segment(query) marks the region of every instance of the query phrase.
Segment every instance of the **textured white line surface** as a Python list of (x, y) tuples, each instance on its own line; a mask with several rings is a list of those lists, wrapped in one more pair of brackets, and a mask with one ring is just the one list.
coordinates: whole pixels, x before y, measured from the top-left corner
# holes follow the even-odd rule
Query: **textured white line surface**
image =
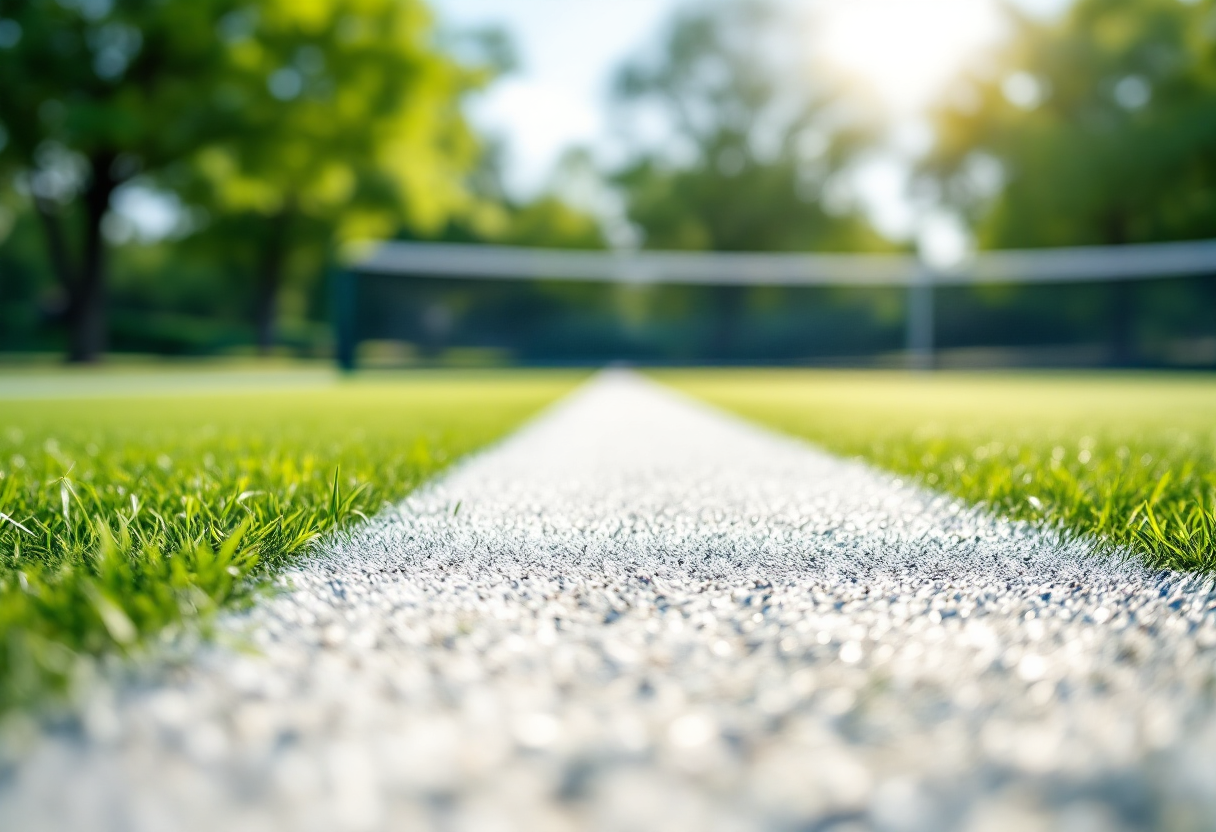
[(1100, 558), (1022, 525), (1003, 523), (619, 374), (604, 376), (505, 443), (472, 460), (292, 573), (293, 588), (227, 625), (251, 632), (257, 654), (214, 648), (172, 676), (98, 699), (82, 729), (50, 735), (8, 772), (0, 789), (0, 828), (98, 830), (672, 830), (1017, 830), (1216, 829), (1216, 598), (1208, 588)]

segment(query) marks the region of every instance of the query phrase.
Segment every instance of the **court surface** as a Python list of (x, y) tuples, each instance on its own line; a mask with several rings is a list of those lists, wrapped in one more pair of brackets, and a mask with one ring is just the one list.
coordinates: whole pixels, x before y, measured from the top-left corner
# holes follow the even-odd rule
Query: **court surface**
[(282, 593), (223, 623), (225, 637), (186, 664), (145, 673), (95, 696), (82, 729), (48, 734), (0, 782), (0, 828), (104, 830), (366, 830), (423, 828), (462, 830), (1073, 830), (1216, 829), (1216, 598), (1208, 584), (1092, 553), (1088, 544), (1001, 520), (687, 400), (631, 374), (604, 374), (503, 443), (467, 461), (287, 574)]

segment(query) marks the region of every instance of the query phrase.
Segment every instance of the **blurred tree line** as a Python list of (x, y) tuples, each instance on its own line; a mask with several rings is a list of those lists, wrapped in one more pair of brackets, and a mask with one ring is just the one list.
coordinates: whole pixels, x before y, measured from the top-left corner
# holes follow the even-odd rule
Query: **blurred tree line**
[[(248, 322), (261, 351), (272, 348), (286, 293), (296, 322), (323, 319), (323, 266), (343, 240), (392, 236), (404, 227), (424, 234), (439, 230), (451, 216), (484, 216), (477, 226), (497, 231), (511, 222), (480, 203), (466, 179), (479, 160), (479, 142), (462, 113), (462, 101), (508, 67), (509, 46), (492, 32), (466, 36), (463, 43), (445, 43), (434, 30), (428, 8), (416, 0), (2, 0), (0, 7), (0, 149), (5, 246), (0, 271), (0, 347), (12, 348), (41, 330), (38, 318), (57, 318), (64, 326), (70, 359), (92, 362), (106, 349), (115, 295), (126, 312), (176, 311), (160, 335), (181, 334), (182, 319)], [(156, 243), (141, 245), (128, 213), (115, 210), (122, 203), (172, 227)], [(133, 346), (157, 348), (157, 332), (135, 333)]]
[[(687, 4), (669, 23), (658, 46), (619, 68), (614, 89), (614, 119), (625, 153), (607, 170), (586, 153), (573, 153), (556, 169), (552, 191), (524, 201), (507, 193), (501, 146), (470, 128), (464, 102), (515, 66), (510, 43), (500, 32), (445, 34), (418, 0), (0, 0), (0, 350), (66, 348), (73, 360), (93, 360), (107, 347), (159, 351), (204, 351), (241, 344), (312, 349), (325, 343), (325, 267), (345, 240), (380, 237), (591, 248), (614, 244), (676, 249), (870, 251), (907, 247), (877, 235), (847, 188), (849, 172), (885, 140), (886, 124), (822, 74), (789, 5), (778, 0), (709, 0)], [(1123, 243), (1216, 237), (1216, 1), (1207, 0), (1079, 0), (1047, 21), (1011, 11), (1008, 43), (947, 90), (931, 116), (935, 142), (919, 163), (917, 183), (929, 200), (958, 212), (983, 248)], [(418, 286), (414, 319), (391, 330), (439, 348), (445, 336), (514, 344), (517, 356), (651, 357), (754, 360), (897, 349), (903, 299), (898, 293), (854, 290), (653, 290), (554, 284), (524, 287), (511, 298), (483, 288)], [(947, 345), (1089, 342), (1115, 335), (1118, 362), (1128, 363), (1138, 336), (1209, 336), (1216, 364), (1216, 296), (1210, 280), (1143, 285), (949, 290), (938, 297), (941, 340)], [(572, 195), (571, 181), (593, 179), (617, 208), (612, 217)], [(128, 219), (137, 213), (165, 226), (153, 235)], [(503, 335), (524, 319), (531, 335)]]
[(953, 88), (935, 114), (937, 141), (922, 169), (940, 184), (945, 200), (968, 216), (983, 248), (1014, 248), (1097, 244), (1105, 245), (1216, 237), (1216, 4), (1204, 0), (1077, 0), (1062, 18), (1045, 22), (1011, 12), (1013, 35), (1003, 51)]
[[(1216, 5), (1208, 0), (1076, 0), (1060, 18), (1044, 21), (1010, 11), (1012, 34), (1006, 47), (953, 87), (934, 114), (936, 145), (922, 162), (922, 171), (941, 199), (967, 218), (980, 248), (1029, 248), (1049, 246), (1108, 245), (1216, 238)], [(1071, 302), (1078, 327), (1095, 318), (1106, 320), (1113, 349), (1110, 360), (1120, 366), (1138, 362), (1139, 329), (1156, 327), (1158, 337), (1197, 331), (1211, 337), (1216, 319), (1216, 284), (1211, 280), (1189, 280), (1161, 286), (1112, 283), (1101, 293), (1076, 288), (1057, 293), (1007, 287), (979, 293), (987, 303), (1006, 310), (1022, 305), (1030, 321), (1036, 304)]]
[(760, 2), (692, 4), (675, 18), (658, 53), (627, 64), (619, 72), (614, 91), (626, 123), (650, 123), (653, 137), (636, 136), (633, 159), (614, 176), (628, 197), (629, 216), (643, 230), (645, 244), (652, 248), (739, 251), (873, 250), (892, 247), (872, 230), (852, 205), (832, 204), (827, 186), (874, 135), (876, 126), (850, 113), (817, 78), (804, 33), (779, 5)]

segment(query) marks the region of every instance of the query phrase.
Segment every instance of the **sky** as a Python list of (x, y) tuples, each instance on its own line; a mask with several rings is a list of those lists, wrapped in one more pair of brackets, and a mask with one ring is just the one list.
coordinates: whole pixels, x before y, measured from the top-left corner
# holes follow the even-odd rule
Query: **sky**
[(507, 138), (509, 150), (508, 182), (517, 192), (526, 193), (543, 187), (556, 160), (567, 147), (579, 144), (591, 145), (603, 141), (609, 132), (607, 100), (613, 69), (654, 40), (670, 15), (680, 4), (680, 0), (431, 0), (442, 23), (462, 27), (500, 25), (512, 35), (522, 66), (473, 103), (472, 114), (479, 125)]
[[(472, 102), (471, 115), (479, 127), (506, 139), (508, 187), (519, 196), (543, 190), (562, 151), (576, 144), (611, 153), (608, 93), (614, 71), (624, 60), (656, 45), (672, 12), (691, 0), (431, 0), (442, 24), (455, 27), (499, 25), (511, 34), (521, 61), (521, 68)], [(819, 17), (822, 42), (811, 45), (842, 71), (869, 85), (905, 123), (912, 146), (918, 141), (917, 114), (965, 58), (998, 40), (1001, 32), (996, 0), (787, 0), (811, 8)], [(907, 154), (896, 149), (858, 172), (854, 187), (879, 229), (895, 238), (921, 238), (924, 245), (941, 247), (943, 260), (965, 242), (955, 221), (914, 206), (906, 196)], [(1036, 14), (1052, 14), (1068, 0), (1017, 0), (1017, 4)]]

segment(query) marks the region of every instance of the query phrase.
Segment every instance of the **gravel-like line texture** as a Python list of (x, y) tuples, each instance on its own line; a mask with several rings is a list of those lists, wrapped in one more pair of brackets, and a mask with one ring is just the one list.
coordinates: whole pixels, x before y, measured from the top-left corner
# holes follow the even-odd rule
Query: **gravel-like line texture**
[(525, 429), (325, 550), (289, 576), (292, 588), (224, 626), (251, 636), (256, 652), (214, 647), (168, 677), (97, 696), (81, 729), (50, 733), (8, 770), (0, 787), (0, 829), (147, 830), (622, 830), (1065, 830), (1216, 829), (1216, 597), (1208, 583), (1144, 571), (1027, 526), (1007, 523), (685, 400), (628, 374), (607, 374)]

